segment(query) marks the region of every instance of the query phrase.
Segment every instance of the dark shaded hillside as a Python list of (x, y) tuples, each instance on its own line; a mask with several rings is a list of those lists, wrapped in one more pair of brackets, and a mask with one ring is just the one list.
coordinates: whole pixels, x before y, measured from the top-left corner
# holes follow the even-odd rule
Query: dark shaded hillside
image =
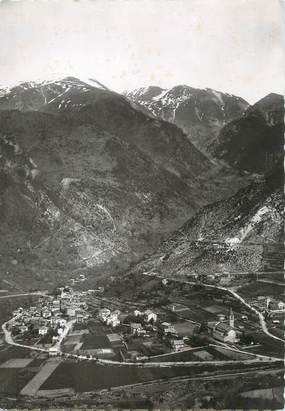
[(94, 123), (119, 135), (128, 141), (136, 145), (140, 150), (151, 158), (157, 164), (161, 166), (185, 181), (190, 180), (190, 184), (193, 177), (210, 170), (211, 165), (207, 159), (189, 142), (184, 134), (176, 127), (162, 121), (152, 119), (132, 108), (125, 100), (111, 96), (94, 104), (87, 106), (78, 113), (73, 116), (73, 121), (77, 121), (82, 124), (86, 123)]
[(1, 144), (1, 239), (1, 271), (10, 274), (15, 281), (22, 271), (31, 279), (42, 278), (46, 270), (51, 270), (49, 276), (58, 276), (63, 271), (68, 277), (70, 269), (101, 266), (113, 259), (123, 260), (125, 264), (153, 247), (166, 232), (170, 232), (191, 213), (195, 212), (198, 206), (185, 183), (173, 174), (157, 165), (134, 145), (92, 124), (76, 125), (50, 115), (39, 113), (22, 113), (14, 112), (0, 112)]
[(283, 156), (284, 122), (284, 98), (276, 94), (270, 94), (247, 110), (242, 118), (233, 121), (225, 126), (221, 131), (219, 136), (216, 141), (212, 144), (211, 149), (213, 156), (223, 160), (232, 166), (240, 170), (245, 170), (249, 172), (264, 173), (269, 173)]
[[(185, 182), (198, 202), (200, 206), (218, 199), (224, 198), (233, 193), (240, 187), (246, 184), (245, 179), (240, 175), (229, 168), (213, 163), (192, 144), (187, 137), (177, 126), (145, 114), (125, 98), (119, 94), (93, 87), (88, 93), (79, 93), (77, 88), (68, 90), (68, 94), (63, 101), (62, 96), (56, 98), (51, 102), (41, 107), (40, 110), (59, 115), (66, 121), (77, 125), (86, 123), (98, 125), (104, 129), (134, 144), (145, 154), (151, 158), (154, 162)], [(76, 100), (81, 102), (74, 105), (70, 103)]]
[(245, 177), (211, 162), (191, 144), (186, 135), (175, 125), (146, 115), (134, 107), (126, 98), (103, 87), (95, 87), (74, 78), (67, 78), (54, 83), (25, 84), (5, 95), (9, 103), (20, 101), (20, 110), (0, 110), (0, 167), (1, 177), (0, 210), (2, 220), (0, 234), (3, 240), (0, 244), (0, 269), (12, 285), (21, 283), (28, 287), (48, 286), (65, 281), (83, 271), (93, 278), (122, 272), (146, 253), (151, 253), (161, 241), (205, 205), (227, 197), (246, 184), (250, 177)]

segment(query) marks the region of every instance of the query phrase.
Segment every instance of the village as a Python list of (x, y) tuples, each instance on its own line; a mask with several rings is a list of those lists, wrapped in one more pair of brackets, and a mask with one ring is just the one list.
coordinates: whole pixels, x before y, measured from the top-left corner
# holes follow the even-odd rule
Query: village
[[(36, 305), (26, 308), (20, 307), (13, 311), (13, 318), (9, 321), (7, 329), (11, 334), (15, 342), (48, 349), (50, 357), (60, 355), (61, 351), (94, 357), (115, 358), (123, 361), (145, 359), (154, 355), (181, 351), (189, 348), (191, 336), (199, 332), (201, 324), (190, 320), (179, 322), (174, 324), (168, 320), (167, 315), (159, 310), (148, 309), (142, 310), (137, 309), (124, 311), (110, 308), (106, 303), (101, 309), (102, 301), (95, 297), (96, 291), (92, 290), (80, 292), (74, 290), (70, 287), (62, 287), (57, 290), (56, 294), (52, 295), (41, 296)], [(215, 322), (210, 322), (208, 326), (214, 338), (220, 341), (235, 343), (239, 341), (238, 334), (234, 328), (234, 317), (232, 313), (228, 322), (226, 316), (219, 314)], [(181, 306), (174, 304), (171, 308), (172, 313), (181, 312)], [(93, 301), (93, 308), (88, 306), (88, 302)], [(94, 301), (100, 302), (96, 304), (94, 310)]]
[[(86, 356), (91, 359), (104, 359), (116, 361), (145, 361), (157, 356), (186, 351), (198, 345), (216, 343), (228, 344), (235, 347), (255, 346), (256, 340), (250, 336), (249, 331), (256, 332), (256, 319), (252, 312), (243, 309), (230, 297), (224, 298), (214, 297), (214, 304), (208, 306), (207, 295), (204, 295), (204, 303), (201, 307), (195, 299), (195, 292), (192, 295), (194, 306), (185, 304), (186, 296), (175, 299), (176, 285), (166, 278), (151, 280), (153, 286), (149, 296), (149, 304), (143, 298), (140, 303), (125, 302), (115, 298), (105, 298), (104, 287), (78, 291), (69, 286), (59, 287), (52, 293), (40, 296), (36, 304), (29, 307), (19, 307), (13, 311), (12, 317), (7, 323), (6, 331), (16, 343), (41, 348), (48, 350), (49, 356), (71, 355)], [(279, 327), (281, 321), (277, 315), (284, 315), (284, 303), (268, 297), (261, 296), (249, 300), (253, 307), (263, 313), (272, 327)], [(158, 289), (162, 294), (171, 290), (174, 298), (163, 305), (157, 304), (151, 293)]]
[[(132, 341), (141, 341), (152, 340), (152, 344), (144, 344), (155, 347), (154, 352), (167, 352), (183, 350), (187, 344), (187, 337), (179, 338), (179, 334), (173, 325), (166, 321), (159, 321), (157, 313), (150, 309), (142, 311), (136, 309), (132, 311), (122, 312), (118, 309), (100, 308), (101, 303), (95, 310), (88, 307), (88, 301), (94, 301), (95, 290), (83, 291), (75, 291), (70, 287), (62, 287), (57, 290), (56, 294), (52, 295), (41, 296), (36, 305), (27, 308), (19, 307), (12, 313), (13, 317), (8, 323), (7, 328), (15, 342), (48, 349), (50, 356), (60, 355), (60, 346), (62, 342), (62, 352), (71, 352), (84, 355), (109, 357), (116, 356), (114, 350), (109, 347), (114, 346), (120, 347), (120, 358), (133, 360), (139, 358), (139, 352), (131, 349)], [(91, 334), (90, 329), (95, 330), (94, 344), (78, 342), (84, 337), (88, 341), (87, 335)], [(106, 338), (101, 338), (101, 344), (99, 341), (103, 328)], [(99, 288), (99, 293), (103, 292)]]
[[(273, 324), (277, 314), (284, 316), (284, 311), (274, 296), (263, 298), (249, 296), (246, 303), (251, 302), (255, 307), (243, 303), (225, 288), (195, 281), (174, 280), (153, 274), (135, 275), (94, 285), (92, 289), (82, 280), (72, 286), (62, 285), (48, 292), (35, 292), (30, 302), (16, 305), (3, 324), (2, 361), (0, 365), (0, 375), (7, 390), (26, 398), (74, 398), (80, 392), (115, 389), (119, 386), (156, 381), (157, 387), (161, 385), (161, 378), (183, 378), (187, 377), (215, 378), (226, 373), (247, 372), (274, 372), (279, 377), (281, 340), (273, 334), (281, 328), (281, 324)], [(267, 335), (261, 326), (258, 314), (264, 318), (271, 334)]]

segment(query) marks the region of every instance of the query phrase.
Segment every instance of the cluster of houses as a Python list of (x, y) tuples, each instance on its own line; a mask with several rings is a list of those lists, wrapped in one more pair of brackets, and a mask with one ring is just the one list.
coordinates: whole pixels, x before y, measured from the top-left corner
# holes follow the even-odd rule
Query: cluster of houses
[[(139, 336), (147, 337), (149, 335), (148, 332), (147, 328), (151, 328), (153, 330), (157, 330), (157, 329), (154, 325), (157, 321), (157, 314), (151, 310), (149, 309), (145, 311), (141, 311), (136, 309), (133, 314), (134, 316), (137, 320), (136, 322), (131, 322), (130, 325), (130, 330), (132, 335)], [(151, 327), (146, 327), (149, 326)]]
[[(185, 344), (183, 339), (179, 339), (177, 331), (174, 326), (170, 323), (166, 322), (158, 322), (158, 317), (156, 313), (150, 309), (142, 311), (136, 309), (133, 313), (133, 317), (137, 319), (137, 321), (133, 321), (128, 324), (129, 330), (131, 335), (137, 337), (148, 337), (150, 336), (149, 332), (152, 331), (158, 332), (160, 331), (162, 335), (170, 338), (171, 347), (175, 351), (180, 351), (185, 348)], [(121, 324), (121, 320), (126, 317), (118, 310), (112, 311), (108, 308), (104, 308), (99, 310), (98, 314), (98, 318), (104, 323), (114, 328)], [(123, 325), (127, 324), (122, 323)]]
[(262, 312), (263, 311), (272, 312), (277, 311), (275, 312), (281, 311), (279, 312), (285, 311), (285, 303), (282, 301), (277, 300), (271, 297), (265, 296), (259, 296), (256, 298), (252, 298), (250, 301), (251, 305), (257, 309)]
[(98, 317), (102, 322), (111, 327), (114, 328), (120, 325), (121, 322), (119, 318), (121, 312), (118, 310), (111, 311), (111, 310), (107, 308), (104, 308), (98, 311)]
[(137, 317), (144, 317), (145, 321), (148, 323), (152, 322), (155, 323), (157, 322), (157, 314), (151, 310), (149, 309), (143, 312), (139, 311), (140, 310), (135, 310), (134, 312), (134, 316)]
[[(46, 296), (40, 297), (36, 305), (24, 309), (20, 307), (13, 312), (13, 316), (14, 320), (10, 324), (15, 330), (16, 328), (18, 333), (23, 334), (29, 331), (29, 329), (37, 330), (39, 336), (42, 337), (46, 335), (51, 331), (55, 331), (58, 336), (62, 334), (68, 321), (74, 320), (74, 322), (82, 323), (89, 319), (89, 315), (86, 311), (87, 307), (82, 294), (79, 292), (75, 292), (70, 288), (59, 288), (59, 293), (55, 296)], [(56, 334), (53, 339), (56, 340)]]
[[(143, 335), (145, 330), (142, 325), (141, 320), (142, 319), (147, 323), (152, 323), (154, 324), (157, 320), (157, 314), (151, 310), (147, 310), (143, 312), (139, 311), (140, 310), (135, 310), (133, 314), (136, 318), (140, 319), (140, 322), (131, 324), (131, 329), (133, 334), (138, 334)], [(120, 325), (122, 320), (127, 316), (123, 314), (118, 310), (111, 311), (110, 309), (106, 308), (101, 308), (98, 313), (98, 318), (104, 323), (114, 328)]]

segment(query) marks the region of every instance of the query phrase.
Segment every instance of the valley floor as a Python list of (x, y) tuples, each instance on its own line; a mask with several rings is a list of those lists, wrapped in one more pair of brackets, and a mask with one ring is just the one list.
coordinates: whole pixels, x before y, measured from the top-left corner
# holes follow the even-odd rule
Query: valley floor
[[(60, 404), (72, 401), (98, 403), (123, 401), (126, 396), (139, 405), (145, 400), (153, 405), (160, 398), (168, 403), (177, 399), (174, 391), (171, 399), (167, 399), (166, 390), (178, 384), (184, 386), (185, 402), (199, 399), (202, 404), (217, 404), (218, 385), (223, 381), (239, 388), (232, 392), (237, 404), (243, 404), (249, 387), (255, 392), (279, 385), (283, 375), (284, 340), (276, 331), (271, 319), (253, 305), (248, 295), (250, 288), (242, 287), (241, 291), (215, 285), (199, 283), (185, 279), (171, 280), (152, 273), (145, 273), (137, 282), (137, 295), (130, 299), (127, 293), (122, 293), (119, 298), (114, 296), (118, 291), (115, 283), (99, 294), (93, 290), (78, 292), (69, 289), (70, 296), (80, 296), (86, 307), (89, 319), (82, 322), (66, 317), (65, 328), (54, 345), (42, 344), (40, 340), (12, 334), (14, 325), (25, 312), (29, 313), (29, 298), (40, 298), (42, 306), (56, 301), (59, 297), (36, 293), (15, 296), (16, 302), (14, 310), (22, 297), (23, 311), (11, 317), (7, 314), (2, 325), (3, 339), (0, 349), (0, 396), (4, 399), (9, 396), (11, 403), (24, 404), (47, 404), (52, 397)], [(230, 306), (235, 318), (235, 327), (245, 339), (235, 343), (222, 342), (216, 339), (205, 325), (215, 322), (218, 314), (226, 317)], [(114, 329), (100, 317), (103, 309), (119, 313), (121, 321)], [(157, 314), (157, 320), (150, 322), (134, 317), (135, 310), (144, 313), (143, 308)], [(131, 332), (133, 321), (140, 321), (147, 331), (143, 336)], [(188, 387), (203, 386), (203, 394), (186, 395)], [(163, 334), (161, 324), (167, 324), (175, 329), (175, 335)], [(174, 340), (180, 341), (183, 346), (177, 352), (171, 345)], [(226, 405), (230, 402), (220, 394), (219, 401)], [(276, 398), (266, 399), (274, 409)], [(236, 385), (242, 375), (247, 384)], [(248, 400), (258, 403), (258, 397)], [(126, 278), (119, 285), (124, 286)], [(153, 297), (159, 295), (159, 302)], [(56, 358), (49, 358), (55, 352)], [(149, 297), (145, 301), (145, 291)]]

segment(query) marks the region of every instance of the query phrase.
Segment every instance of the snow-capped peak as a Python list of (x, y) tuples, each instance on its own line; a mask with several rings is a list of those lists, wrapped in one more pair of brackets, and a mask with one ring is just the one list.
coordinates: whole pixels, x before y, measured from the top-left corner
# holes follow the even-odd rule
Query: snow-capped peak
[(32, 88), (45, 86), (54, 84), (62, 86), (62, 85), (71, 86), (78, 88), (83, 88), (81, 87), (87, 86), (95, 88), (99, 88), (105, 90), (110, 90), (106, 86), (99, 81), (95, 79), (84, 76), (80, 76), (76, 77), (70, 75), (62, 74), (55, 74), (45, 78), (39, 78), (32, 80), (22, 80), (8, 86), (0, 86), (0, 93), (2, 90), (6, 93), (17, 87), (19, 87), (25, 90)]

